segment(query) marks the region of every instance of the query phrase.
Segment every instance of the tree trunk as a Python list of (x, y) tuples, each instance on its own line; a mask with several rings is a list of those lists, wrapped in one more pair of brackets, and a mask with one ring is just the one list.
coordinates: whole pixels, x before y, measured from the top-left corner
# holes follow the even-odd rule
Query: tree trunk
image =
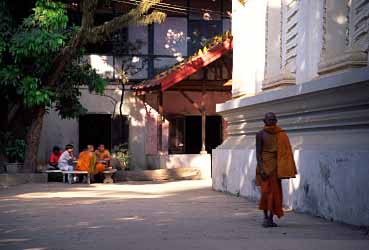
[(26, 147), (24, 167), (24, 171), (33, 173), (36, 172), (37, 168), (37, 158), (40, 140), (43, 123), (43, 118), (45, 114), (45, 108), (43, 107), (39, 107), (34, 110), (34, 115), (26, 137)]

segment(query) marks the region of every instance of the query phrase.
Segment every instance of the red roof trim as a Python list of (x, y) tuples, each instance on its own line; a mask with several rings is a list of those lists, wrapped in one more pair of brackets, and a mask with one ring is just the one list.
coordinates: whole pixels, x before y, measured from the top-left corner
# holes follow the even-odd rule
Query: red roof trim
[(170, 73), (162, 78), (156, 79), (161, 82), (161, 87), (162, 91), (164, 91), (182, 80), (198, 71), (200, 69), (208, 65), (221, 57), (225, 53), (233, 49), (233, 44), (231, 39), (227, 39), (222, 43), (210, 48), (205, 54), (196, 56), (190, 60), (180, 68)]
[(156, 86), (161, 86), (161, 90), (164, 91), (198, 71), (200, 69), (208, 65), (218, 59), (224, 54), (229, 51), (233, 50), (233, 43), (231, 38), (229, 38), (224, 41), (210, 48), (205, 52), (201, 55), (197, 55), (191, 58), (178, 68), (168, 72), (166, 75), (153, 79), (147, 81), (143, 84), (135, 87), (136, 90), (143, 89), (150, 89)]

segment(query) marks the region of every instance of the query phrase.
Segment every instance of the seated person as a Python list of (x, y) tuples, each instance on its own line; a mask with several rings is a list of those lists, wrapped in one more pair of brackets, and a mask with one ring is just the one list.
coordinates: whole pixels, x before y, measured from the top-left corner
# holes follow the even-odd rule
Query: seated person
[(68, 144), (65, 146), (65, 150), (61, 155), (58, 161), (58, 168), (63, 171), (72, 171), (73, 169), (73, 160), (75, 160), (74, 155), (73, 156), (74, 149), (73, 145), (69, 144)]
[(111, 158), (110, 153), (105, 147), (104, 144), (100, 144), (98, 148), (95, 152), (96, 156), (96, 171), (100, 173), (104, 171), (109, 165), (109, 162)]
[(59, 147), (54, 145), (52, 154), (50, 156), (48, 163), (48, 170), (58, 170), (58, 161), (62, 153), (61, 152)]
[(87, 171), (91, 174), (95, 174), (96, 155), (94, 152), (94, 146), (92, 145), (87, 145), (87, 149), (86, 147), (83, 152), (80, 153), (78, 159), (76, 167), (76, 170), (81, 171)]

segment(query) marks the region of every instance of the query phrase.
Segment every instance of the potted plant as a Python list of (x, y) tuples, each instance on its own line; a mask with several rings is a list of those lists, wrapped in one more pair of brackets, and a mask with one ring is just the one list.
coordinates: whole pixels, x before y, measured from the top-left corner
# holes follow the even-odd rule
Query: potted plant
[(8, 144), (5, 149), (5, 152), (8, 159), (8, 162), (6, 166), (6, 171), (9, 173), (17, 173), (22, 171), (24, 163), (25, 152), (26, 144), (24, 140), (22, 139), (15, 139), (15, 140)]
[(127, 170), (129, 162), (129, 156), (128, 151), (127, 144), (119, 144), (112, 149), (112, 157), (118, 160), (120, 164), (121, 169), (123, 170)]

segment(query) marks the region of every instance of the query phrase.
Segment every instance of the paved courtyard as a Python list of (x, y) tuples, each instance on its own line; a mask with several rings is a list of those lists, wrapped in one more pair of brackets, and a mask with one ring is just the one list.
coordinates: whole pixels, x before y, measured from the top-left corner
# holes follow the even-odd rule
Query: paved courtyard
[(153, 183), (127, 183), (108, 185), (67, 185), (59, 183), (23, 185), (0, 190), (0, 249), (35, 250), (73, 250), (96, 249), (103, 250), (114, 249), (137, 250), (169, 250), (216, 249), (229, 250), (234, 249), (247, 250), (330, 249), (354, 250), (369, 249), (369, 237), (366, 232), (357, 228), (330, 222), (307, 215), (287, 212), (283, 220), (279, 221), (280, 227), (264, 229), (260, 226), (261, 220), (260, 212), (255, 209), (256, 203), (240, 198), (212, 191), (209, 181), (181, 181), (179, 182)]

